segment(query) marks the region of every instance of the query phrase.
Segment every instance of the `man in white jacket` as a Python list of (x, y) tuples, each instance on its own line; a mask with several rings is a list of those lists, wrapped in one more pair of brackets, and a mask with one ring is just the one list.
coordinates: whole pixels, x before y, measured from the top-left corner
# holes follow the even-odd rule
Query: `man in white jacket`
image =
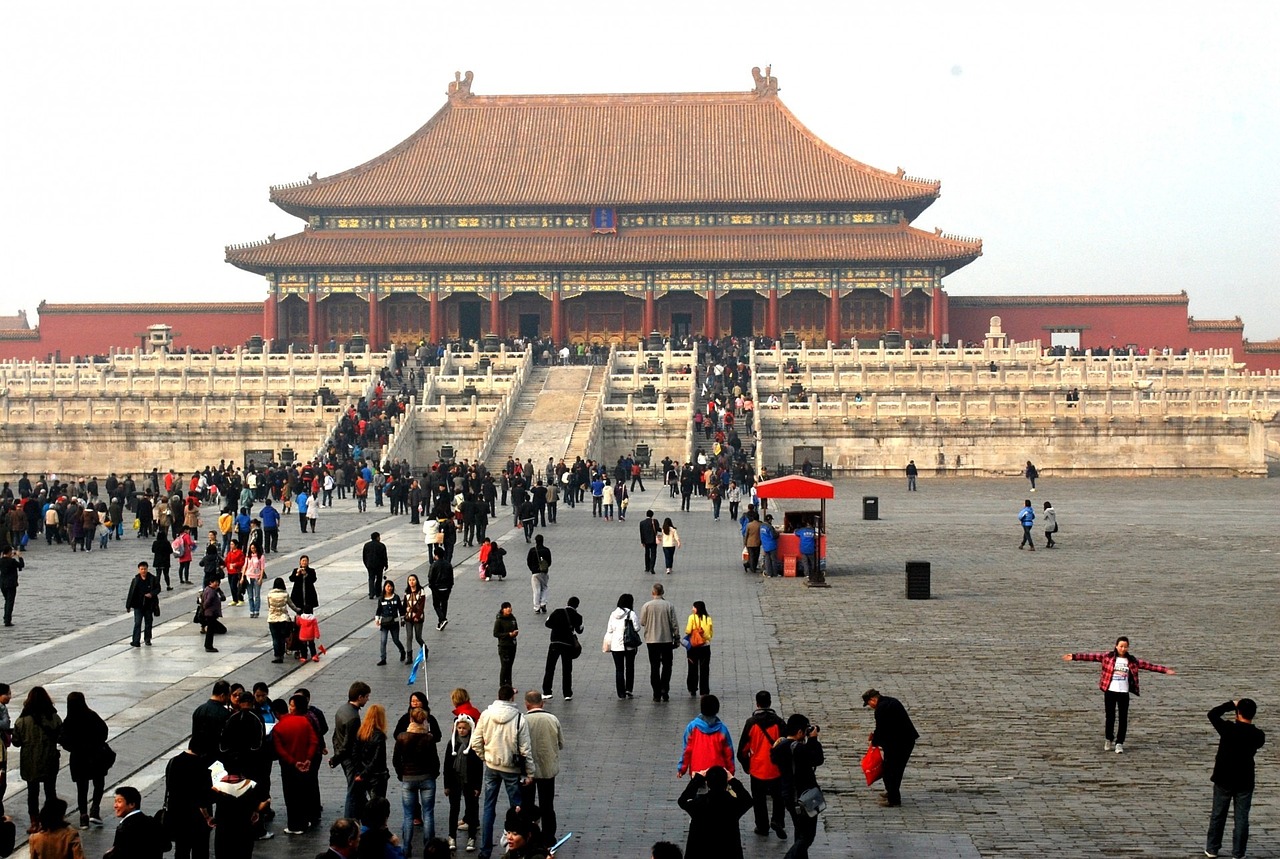
[(483, 791), (483, 806), (481, 818), (482, 838), (480, 857), (487, 859), (493, 848), (493, 831), (499, 785), (505, 786), (510, 807), (518, 807), (521, 803), (521, 784), (533, 784), (535, 773), (528, 722), (514, 702), (515, 690), (511, 685), (504, 685), (499, 688), (498, 699), (483, 711), (472, 736), (471, 748), (484, 762)]

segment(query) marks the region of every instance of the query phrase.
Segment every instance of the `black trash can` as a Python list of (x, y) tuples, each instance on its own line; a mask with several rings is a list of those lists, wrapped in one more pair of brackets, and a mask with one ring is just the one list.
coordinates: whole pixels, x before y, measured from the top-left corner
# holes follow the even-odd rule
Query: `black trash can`
[(878, 520), (878, 496), (864, 496), (862, 500), (863, 520)]
[(906, 561), (906, 599), (930, 599), (931, 562), (915, 561)]

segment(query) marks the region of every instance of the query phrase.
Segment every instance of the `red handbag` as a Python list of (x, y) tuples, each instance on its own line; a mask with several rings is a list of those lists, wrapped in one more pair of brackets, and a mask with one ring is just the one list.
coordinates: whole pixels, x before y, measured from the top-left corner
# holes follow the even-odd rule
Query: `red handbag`
[(880, 748), (875, 746), (870, 746), (868, 750), (861, 760), (861, 767), (866, 779), (868, 787), (881, 778), (883, 766), (883, 755)]

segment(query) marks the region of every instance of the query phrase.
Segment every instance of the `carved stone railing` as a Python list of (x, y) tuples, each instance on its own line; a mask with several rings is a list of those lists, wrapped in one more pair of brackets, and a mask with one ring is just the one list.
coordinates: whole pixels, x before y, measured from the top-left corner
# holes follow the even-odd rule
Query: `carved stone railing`
[(516, 402), (520, 397), (532, 366), (533, 352), (531, 347), (526, 349), (515, 371), (513, 382), (497, 405), (492, 413), (485, 416), (489, 427), (476, 452), (476, 460), (487, 462)]

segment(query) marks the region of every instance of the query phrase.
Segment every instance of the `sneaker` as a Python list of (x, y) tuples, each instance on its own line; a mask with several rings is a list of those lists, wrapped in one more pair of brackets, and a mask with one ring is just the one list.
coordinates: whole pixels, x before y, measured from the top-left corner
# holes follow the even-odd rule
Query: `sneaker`
[(456, 841), (454, 837), (449, 837), (448, 841), (449, 849), (452, 850), (456, 850)]
[(574, 698), (573, 697), (572, 695), (565, 695), (563, 699), (565, 702), (570, 701)]
[(1114, 748), (1114, 744), (1112, 740), (1104, 740), (1104, 751), (1110, 751)]
[(474, 852), (476, 849), (476, 841), (474, 837), (470, 837), (468, 841), (466, 848), (466, 852)]
[(311, 657), (311, 661), (318, 663), (320, 659), (319, 655), (314, 655), (316, 656)]
[(99, 827), (103, 826), (103, 820), (98, 816), (94, 815), (90, 815), (89, 820), (91, 825)]
[(449, 621), (446, 617), (441, 623), (439, 629), (442, 630), (448, 625)]
[(542, 696), (543, 700), (550, 700), (554, 697), (552, 693), (543, 693)]
[(1205, 850), (1204, 855), (1210, 859), (1217, 859), (1218, 854), (1214, 852), (1210, 852), (1209, 850)]
[(304, 830), (293, 830), (287, 827), (282, 831), (287, 835), (293, 836), (303, 834)]
[(1117, 754), (1122, 754), (1124, 751), (1123, 744), (1117, 742), (1114, 747)]

